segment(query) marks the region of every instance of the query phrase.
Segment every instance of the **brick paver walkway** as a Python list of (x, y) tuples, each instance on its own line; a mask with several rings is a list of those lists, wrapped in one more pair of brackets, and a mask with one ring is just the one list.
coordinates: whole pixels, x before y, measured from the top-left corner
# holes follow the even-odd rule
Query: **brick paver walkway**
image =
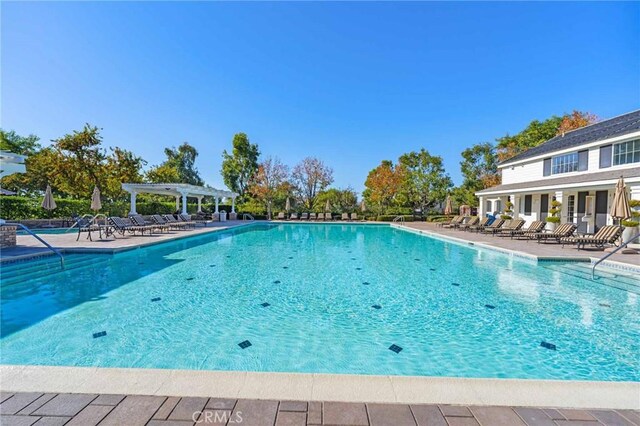
[(374, 404), (331, 402), (314, 402), (232, 399), (189, 397), (136, 396), (85, 394), (0, 393), (0, 422), (3, 426), (56, 425), (78, 426), (105, 425), (124, 426), (147, 425), (151, 426), (222, 425), (264, 426), (329, 425), (387, 426), (466, 426), (471, 425), (494, 426), (545, 426), (550, 425), (585, 426), (640, 426), (640, 412), (635, 410), (607, 410), (545, 409), (538, 408), (432, 405)]

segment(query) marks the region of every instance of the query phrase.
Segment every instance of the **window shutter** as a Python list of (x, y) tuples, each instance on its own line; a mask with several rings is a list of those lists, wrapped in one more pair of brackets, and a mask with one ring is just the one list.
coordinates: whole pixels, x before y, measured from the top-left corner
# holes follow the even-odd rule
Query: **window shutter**
[(600, 151), (599, 166), (601, 168), (606, 168), (611, 167), (612, 157), (612, 145), (608, 145), (600, 147)]
[(578, 151), (578, 171), (586, 171), (588, 168), (588, 150)]
[(543, 164), (543, 176), (547, 176), (551, 175), (551, 158), (546, 158), (548, 159), (544, 159)]

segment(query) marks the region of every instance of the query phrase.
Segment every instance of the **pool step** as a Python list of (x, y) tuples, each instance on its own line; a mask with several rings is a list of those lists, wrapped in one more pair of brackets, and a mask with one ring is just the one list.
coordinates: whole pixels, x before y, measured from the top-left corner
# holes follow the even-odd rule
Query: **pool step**
[[(602, 268), (596, 271), (597, 279), (593, 282), (604, 285), (635, 293), (640, 295), (640, 283), (638, 279), (630, 274), (623, 271), (618, 271)], [(564, 263), (562, 264), (545, 264), (544, 267), (551, 270), (567, 274), (587, 280), (592, 281), (591, 268), (591, 264)]]
[(91, 255), (87, 256), (70, 256), (65, 258), (65, 270), (60, 267), (59, 261), (56, 257), (54, 261), (40, 262), (36, 262), (36, 264), (23, 263), (11, 265), (9, 268), (2, 267), (1, 283), (2, 287), (22, 283), (29, 281), (77, 270), (107, 264), (112, 257), (108, 255)]

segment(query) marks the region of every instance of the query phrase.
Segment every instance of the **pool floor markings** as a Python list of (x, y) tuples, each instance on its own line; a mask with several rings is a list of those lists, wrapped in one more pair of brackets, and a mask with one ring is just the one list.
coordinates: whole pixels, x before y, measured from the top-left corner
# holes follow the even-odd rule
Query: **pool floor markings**
[(545, 348), (548, 349), (556, 351), (556, 345), (551, 343), (549, 343), (545, 341), (541, 341), (540, 346)]
[(100, 331), (102, 332), (93, 333), (93, 337), (94, 339), (97, 338), (106, 336), (107, 332), (105, 331)]
[(388, 349), (397, 354), (401, 352), (403, 349), (403, 348), (395, 344), (392, 344)]
[(159, 297), (155, 297), (151, 299), (151, 302), (157, 302), (161, 300), (161, 298)]
[(246, 340), (239, 343), (238, 342), (238, 346), (242, 349), (245, 349), (253, 345), (252, 344), (249, 340)]
[(495, 306), (490, 304), (485, 304), (484, 307), (490, 309), (495, 309)]

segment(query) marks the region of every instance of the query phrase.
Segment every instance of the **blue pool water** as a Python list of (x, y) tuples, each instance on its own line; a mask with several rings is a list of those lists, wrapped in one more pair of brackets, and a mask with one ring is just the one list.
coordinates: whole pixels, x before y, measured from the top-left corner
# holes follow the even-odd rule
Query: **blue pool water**
[(497, 253), (437, 240), (387, 226), (327, 224), (255, 224), (243, 228), (194, 237), (115, 255), (67, 255), (68, 270), (57, 273), (55, 258), (2, 267), (1, 362), (7, 364), (21, 364), (375, 374), (628, 381), (640, 381), (640, 286), (635, 276), (607, 273), (597, 282), (589, 280), (589, 266), (573, 263), (535, 263)]

